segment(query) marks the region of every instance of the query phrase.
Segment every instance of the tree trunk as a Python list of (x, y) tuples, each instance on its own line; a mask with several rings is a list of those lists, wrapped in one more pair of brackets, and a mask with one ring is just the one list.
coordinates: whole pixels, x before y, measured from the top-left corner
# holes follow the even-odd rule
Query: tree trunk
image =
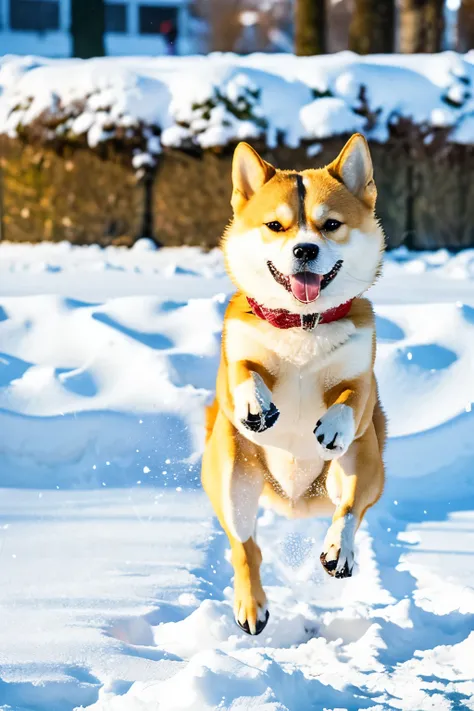
[(462, 52), (466, 52), (474, 48), (474, 0), (462, 0), (458, 16), (458, 49)]
[(209, 20), (211, 32), (211, 51), (230, 52), (236, 51), (236, 45), (242, 33), (243, 28), (239, 19), (241, 14), (244, 10), (242, 0), (211, 0), (209, 6)]
[(428, 53), (439, 52), (442, 48), (444, 28), (444, 0), (400, 0), (400, 14), (401, 18), (400, 29), (400, 50), (405, 53)]
[(359, 54), (380, 53), (390, 53), (394, 51), (395, 4), (395, 0), (355, 0), (355, 7), (349, 32), (349, 48)]
[(105, 55), (104, 39), (105, 25), (105, 7), (104, 0), (71, 0), (71, 27), (73, 56), (86, 59), (92, 57)]
[(295, 5), (295, 51), (298, 56), (308, 56), (326, 53), (326, 5), (325, 0), (296, 0)]
[(443, 39), (445, 23), (444, 20), (444, 9), (445, 4), (444, 0), (431, 0), (426, 3), (425, 19), (426, 29), (425, 52), (440, 52), (443, 48)]

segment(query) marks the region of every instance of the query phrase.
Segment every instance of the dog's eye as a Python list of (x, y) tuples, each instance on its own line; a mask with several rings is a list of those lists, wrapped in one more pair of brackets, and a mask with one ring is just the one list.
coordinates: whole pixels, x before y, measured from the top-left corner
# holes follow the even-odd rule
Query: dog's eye
[(333, 232), (337, 230), (341, 225), (342, 224), (340, 221), (333, 219), (327, 219), (323, 226), (323, 230), (329, 232)]
[(272, 231), (275, 232), (279, 232), (283, 230), (283, 227), (279, 221), (272, 221), (264, 224)]

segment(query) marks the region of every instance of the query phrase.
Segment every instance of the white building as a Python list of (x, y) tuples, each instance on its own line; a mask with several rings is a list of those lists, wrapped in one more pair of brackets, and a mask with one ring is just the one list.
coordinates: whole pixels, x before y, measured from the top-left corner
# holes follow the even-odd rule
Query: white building
[[(150, 55), (165, 54), (170, 51), (162, 33), (163, 29), (175, 23), (177, 29), (176, 54), (186, 54), (190, 51), (189, 42), (189, 23), (188, 0), (106, 0), (106, 26), (105, 45), (107, 55)], [(71, 55), (71, 46), (70, 27), (71, 21), (70, 0), (0, 0), (0, 55), (9, 54), (28, 54), (55, 57), (66, 57)]]

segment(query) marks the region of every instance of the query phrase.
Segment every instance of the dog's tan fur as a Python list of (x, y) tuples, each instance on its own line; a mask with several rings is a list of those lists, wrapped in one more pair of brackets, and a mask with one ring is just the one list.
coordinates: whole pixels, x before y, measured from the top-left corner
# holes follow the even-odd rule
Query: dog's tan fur
[[(324, 169), (303, 171), (304, 203), (297, 191), (295, 172), (278, 170), (261, 159), (247, 144), (239, 144), (234, 155), (232, 204), (235, 217), (224, 235), (223, 246), (227, 268), (238, 289), (226, 312), (215, 402), (207, 412), (207, 439), (202, 468), (202, 482), (230, 542), (235, 576), (235, 618), (255, 635), (266, 614), (266, 598), (260, 579), (261, 552), (254, 537), (258, 502), (263, 501), (288, 517), (334, 513), (323, 548), (322, 562), (331, 574), (350, 575), (353, 563), (353, 537), (367, 509), (377, 501), (383, 489), (384, 471), (382, 457), (385, 435), (385, 419), (380, 405), (373, 368), (375, 357), (375, 330), (372, 306), (359, 295), (371, 285), (379, 272), (384, 238), (374, 214), (376, 194), (369, 151), (364, 138), (358, 134), (351, 139), (336, 160)], [(289, 274), (292, 247), (303, 238), (319, 246), (320, 273), (325, 273), (336, 253), (345, 260), (340, 272), (313, 304), (302, 304), (274, 280), (265, 259), (279, 260), (281, 271)], [(354, 297), (349, 315), (340, 321), (318, 325), (311, 333), (300, 329), (281, 330), (256, 317), (248, 306), (247, 295), (270, 308), (280, 308), (303, 314), (330, 309)], [(259, 414), (272, 401), (281, 413), (277, 421), (262, 433), (251, 432), (243, 423), (246, 413)], [(343, 223), (335, 232), (324, 234), (324, 224), (329, 217)], [(265, 225), (277, 219), (284, 229), (276, 234)], [(335, 450), (324, 447), (335, 431), (339, 445)], [(315, 437), (322, 432), (322, 444)]]

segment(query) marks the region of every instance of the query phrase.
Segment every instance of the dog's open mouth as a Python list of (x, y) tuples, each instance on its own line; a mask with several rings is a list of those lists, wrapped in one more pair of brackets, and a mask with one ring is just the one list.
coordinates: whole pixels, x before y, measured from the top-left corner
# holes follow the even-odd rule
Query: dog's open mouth
[(329, 272), (323, 275), (316, 274), (309, 271), (304, 271), (288, 276), (280, 273), (271, 261), (266, 262), (273, 278), (299, 301), (303, 303), (310, 303), (314, 301), (319, 297), (321, 290), (325, 288), (333, 281), (343, 264), (343, 260), (338, 260)]

